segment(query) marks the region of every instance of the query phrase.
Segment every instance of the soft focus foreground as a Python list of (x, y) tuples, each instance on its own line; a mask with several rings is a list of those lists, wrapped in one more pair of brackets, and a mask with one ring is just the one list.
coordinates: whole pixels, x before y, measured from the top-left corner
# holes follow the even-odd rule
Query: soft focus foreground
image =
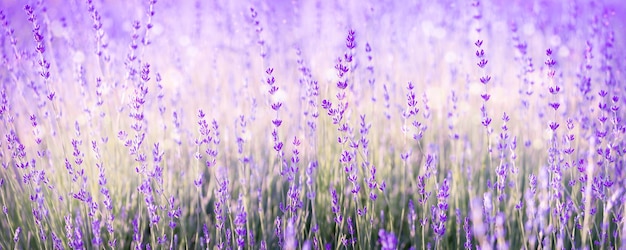
[(626, 105), (624, 18), (626, 7), (618, 1), (546, 1), (442, 2), (316, 1), (231, 1), (85, 1), (4, 1), (0, 6), (2, 24), (0, 86), (1, 151), (0, 200), (3, 210), (0, 226), (0, 249), (64, 248), (145, 249), (353, 249), (478, 249), (623, 249), (626, 239), (625, 123)]

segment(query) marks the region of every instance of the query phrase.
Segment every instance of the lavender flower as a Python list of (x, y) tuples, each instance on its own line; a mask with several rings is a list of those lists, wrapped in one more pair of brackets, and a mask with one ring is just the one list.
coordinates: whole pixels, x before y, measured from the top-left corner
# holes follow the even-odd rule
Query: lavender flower
[(21, 232), (21, 227), (17, 227), (15, 231), (13, 239), (14, 243), (17, 243), (19, 240), (19, 236)]
[(284, 239), (285, 240), (283, 249), (293, 250), (297, 249), (298, 243), (296, 237), (296, 232), (293, 220), (289, 220), (287, 224), (287, 229), (286, 227)]
[(341, 211), (341, 208), (338, 200), (338, 196), (336, 190), (333, 188), (330, 189), (330, 190), (332, 202), (331, 210), (335, 217), (334, 218), (334, 222), (341, 225), (343, 218)]
[(397, 238), (393, 232), (387, 232), (383, 229), (380, 229), (378, 233), (379, 239), (379, 244), (381, 245), (381, 249), (388, 250), (395, 250), (398, 246), (398, 240)]
[(45, 42), (43, 33), (40, 25), (35, 14), (35, 9), (29, 5), (25, 5), (24, 9), (28, 17), (28, 21), (32, 24), (32, 28), (33, 38), (36, 44), (35, 52), (39, 55), (38, 63), (40, 67), (39, 75), (42, 77), (44, 85), (47, 89), (46, 97), (52, 102), (56, 94), (51, 89), (51, 87), (48, 83), (50, 79), (50, 64), (45, 57), (44, 53), (46, 50)]
[(276, 217), (276, 218), (274, 221), (274, 233), (275, 235), (278, 239), (278, 244), (279, 246), (283, 246), (284, 244), (284, 237), (282, 231), (281, 225), (282, 225), (281, 219), (280, 217)]
[(439, 189), (437, 196), (438, 201), (437, 205), (433, 211), (433, 222), (432, 226), (438, 243), (444, 235), (446, 231), (447, 214), (448, 206), (448, 202), (447, 200), (450, 195), (449, 188), (448, 179), (444, 179)]
[(107, 38), (108, 38), (106, 33), (103, 29), (103, 25), (101, 20), (102, 18), (100, 14), (93, 4), (93, 0), (88, 0), (87, 3), (88, 7), (87, 9), (93, 21), (92, 27), (95, 32), (95, 36), (97, 45), (96, 46), (95, 53), (98, 57), (102, 57), (107, 63), (111, 59), (106, 50), (108, 46)]
[(415, 220), (417, 219), (417, 215), (415, 211), (415, 207), (412, 199), (410, 199), (408, 204), (409, 210), (409, 215), (408, 217), (410, 230), (410, 234), (412, 238), (415, 237), (416, 231)]
[(237, 244), (238, 248), (244, 248), (245, 244), (246, 228), (247, 219), (247, 214), (244, 207), (243, 202), (243, 196), (240, 194), (238, 201), (237, 213), (235, 217), (235, 225), (236, 227), (235, 231), (237, 235)]
[(472, 249), (472, 232), (470, 229), (469, 217), (465, 217), (464, 221), (463, 228), (465, 232), (465, 239), (464, 248), (467, 250)]

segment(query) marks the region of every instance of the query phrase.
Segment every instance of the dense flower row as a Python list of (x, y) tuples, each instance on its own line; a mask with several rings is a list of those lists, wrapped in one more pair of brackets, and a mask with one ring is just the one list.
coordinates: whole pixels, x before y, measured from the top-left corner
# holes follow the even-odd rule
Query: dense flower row
[(150, 0), (134, 3), (85, 0), (65, 3), (38, 1), (0, 3), (2, 66), (0, 70), (0, 205), (0, 249), (50, 248), (55, 249), (344, 249), (552, 249), (622, 249), (626, 244), (626, 123), (626, 79), (624, 19), (626, 8), (616, 0), (602, 3), (579, 1), (535, 1), (511, 4), (498, 1), (394, 3), (364, 2), (290, 2), (186, 1)]

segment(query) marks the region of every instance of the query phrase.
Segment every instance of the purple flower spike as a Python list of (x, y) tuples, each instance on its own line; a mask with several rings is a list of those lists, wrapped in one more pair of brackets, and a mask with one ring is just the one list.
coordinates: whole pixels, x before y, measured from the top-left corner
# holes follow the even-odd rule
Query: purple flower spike
[(353, 30), (349, 30), (348, 35), (346, 39), (346, 46), (348, 49), (352, 49), (356, 48), (355, 35), (355, 31)]

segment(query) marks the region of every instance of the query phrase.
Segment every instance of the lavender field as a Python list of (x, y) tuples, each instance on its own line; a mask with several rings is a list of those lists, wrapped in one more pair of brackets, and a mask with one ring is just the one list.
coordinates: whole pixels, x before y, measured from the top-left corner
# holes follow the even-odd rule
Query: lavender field
[(626, 4), (619, 0), (407, 1), (348, 0), (274, 1), (76, 0), (0, 1), (0, 121), (0, 206), (0, 249), (626, 249), (626, 17)]

